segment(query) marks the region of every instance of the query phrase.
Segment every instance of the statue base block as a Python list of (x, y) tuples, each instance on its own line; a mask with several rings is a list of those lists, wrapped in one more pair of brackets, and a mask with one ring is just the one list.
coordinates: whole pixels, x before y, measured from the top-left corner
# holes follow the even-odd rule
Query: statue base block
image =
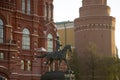
[(51, 72), (46, 72), (41, 78), (41, 80), (64, 80), (65, 78), (64, 74), (65, 76), (65, 72), (61, 71), (49, 71)]

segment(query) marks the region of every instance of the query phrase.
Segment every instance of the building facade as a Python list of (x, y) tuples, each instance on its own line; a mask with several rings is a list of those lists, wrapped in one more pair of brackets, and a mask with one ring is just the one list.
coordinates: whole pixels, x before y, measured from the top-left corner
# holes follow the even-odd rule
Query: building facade
[(41, 75), (48, 71), (48, 66), (44, 65), (45, 59), (39, 59), (35, 58), (35, 55), (39, 55), (44, 54), (44, 51), (54, 51), (55, 49), (55, 42), (57, 34), (57, 30), (53, 22), (53, 0), (0, 0), (0, 80), (40, 80)]
[(83, 56), (85, 54), (83, 54), (86, 50), (89, 45), (94, 45), (96, 46), (96, 50), (98, 54), (98, 55), (105, 56), (116, 56), (116, 52), (115, 37), (115, 18), (111, 16), (110, 15), (110, 8), (107, 4), (107, 0), (82, 0), (82, 6), (79, 10), (79, 18), (75, 19), (74, 23), (75, 27), (75, 46), (77, 50), (79, 56)]

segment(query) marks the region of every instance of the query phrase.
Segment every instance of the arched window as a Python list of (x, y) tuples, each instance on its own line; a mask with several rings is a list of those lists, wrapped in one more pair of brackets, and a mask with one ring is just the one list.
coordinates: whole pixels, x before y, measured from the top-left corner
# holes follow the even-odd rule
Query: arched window
[(23, 29), (22, 42), (22, 49), (30, 49), (30, 33), (28, 29), (26, 28)]
[(47, 50), (48, 52), (52, 52), (53, 50), (53, 36), (50, 34), (48, 34), (47, 39)]
[(0, 20), (0, 43), (3, 43), (3, 34), (4, 36), (3, 29), (3, 22), (1, 18)]

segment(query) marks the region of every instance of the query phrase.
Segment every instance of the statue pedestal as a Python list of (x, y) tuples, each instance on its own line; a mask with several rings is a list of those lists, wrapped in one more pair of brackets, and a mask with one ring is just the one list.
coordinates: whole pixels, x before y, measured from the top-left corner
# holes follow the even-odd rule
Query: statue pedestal
[(61, 71), (49, 71), (51, 72), (46, 72), (43, 76), (42, 74), (41, 80), (64, 80), (65, 79), (65, 75), (64, 77), (65, 73)]
[(75, 78), (74, 74), (70, 71), (64, 71), (66, 72), (62, 71), (49, 71), (51, 72), (46, 72), (41, 78), (41, 80), (75, 80)]

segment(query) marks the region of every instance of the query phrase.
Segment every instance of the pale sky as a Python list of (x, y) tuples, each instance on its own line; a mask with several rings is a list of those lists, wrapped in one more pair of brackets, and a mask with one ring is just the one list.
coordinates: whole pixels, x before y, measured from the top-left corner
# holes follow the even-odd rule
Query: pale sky
[[(54, 22), (69, 21), (67, 20), (72, 21), (74, 21), (74, 19), (79, 17), (79, 9), (82, 5), (82, 0), (54, 0)], [(107, 0), (108, 6), (112, 7), (111, 8), (111, 16), (114, 16), (116, 19), (116, 24), (115, 37), (116, 45), (118, 49), (119, 55), (120, 58), (120, 8), (119, 10), (120, 6), (120, 0)]]

